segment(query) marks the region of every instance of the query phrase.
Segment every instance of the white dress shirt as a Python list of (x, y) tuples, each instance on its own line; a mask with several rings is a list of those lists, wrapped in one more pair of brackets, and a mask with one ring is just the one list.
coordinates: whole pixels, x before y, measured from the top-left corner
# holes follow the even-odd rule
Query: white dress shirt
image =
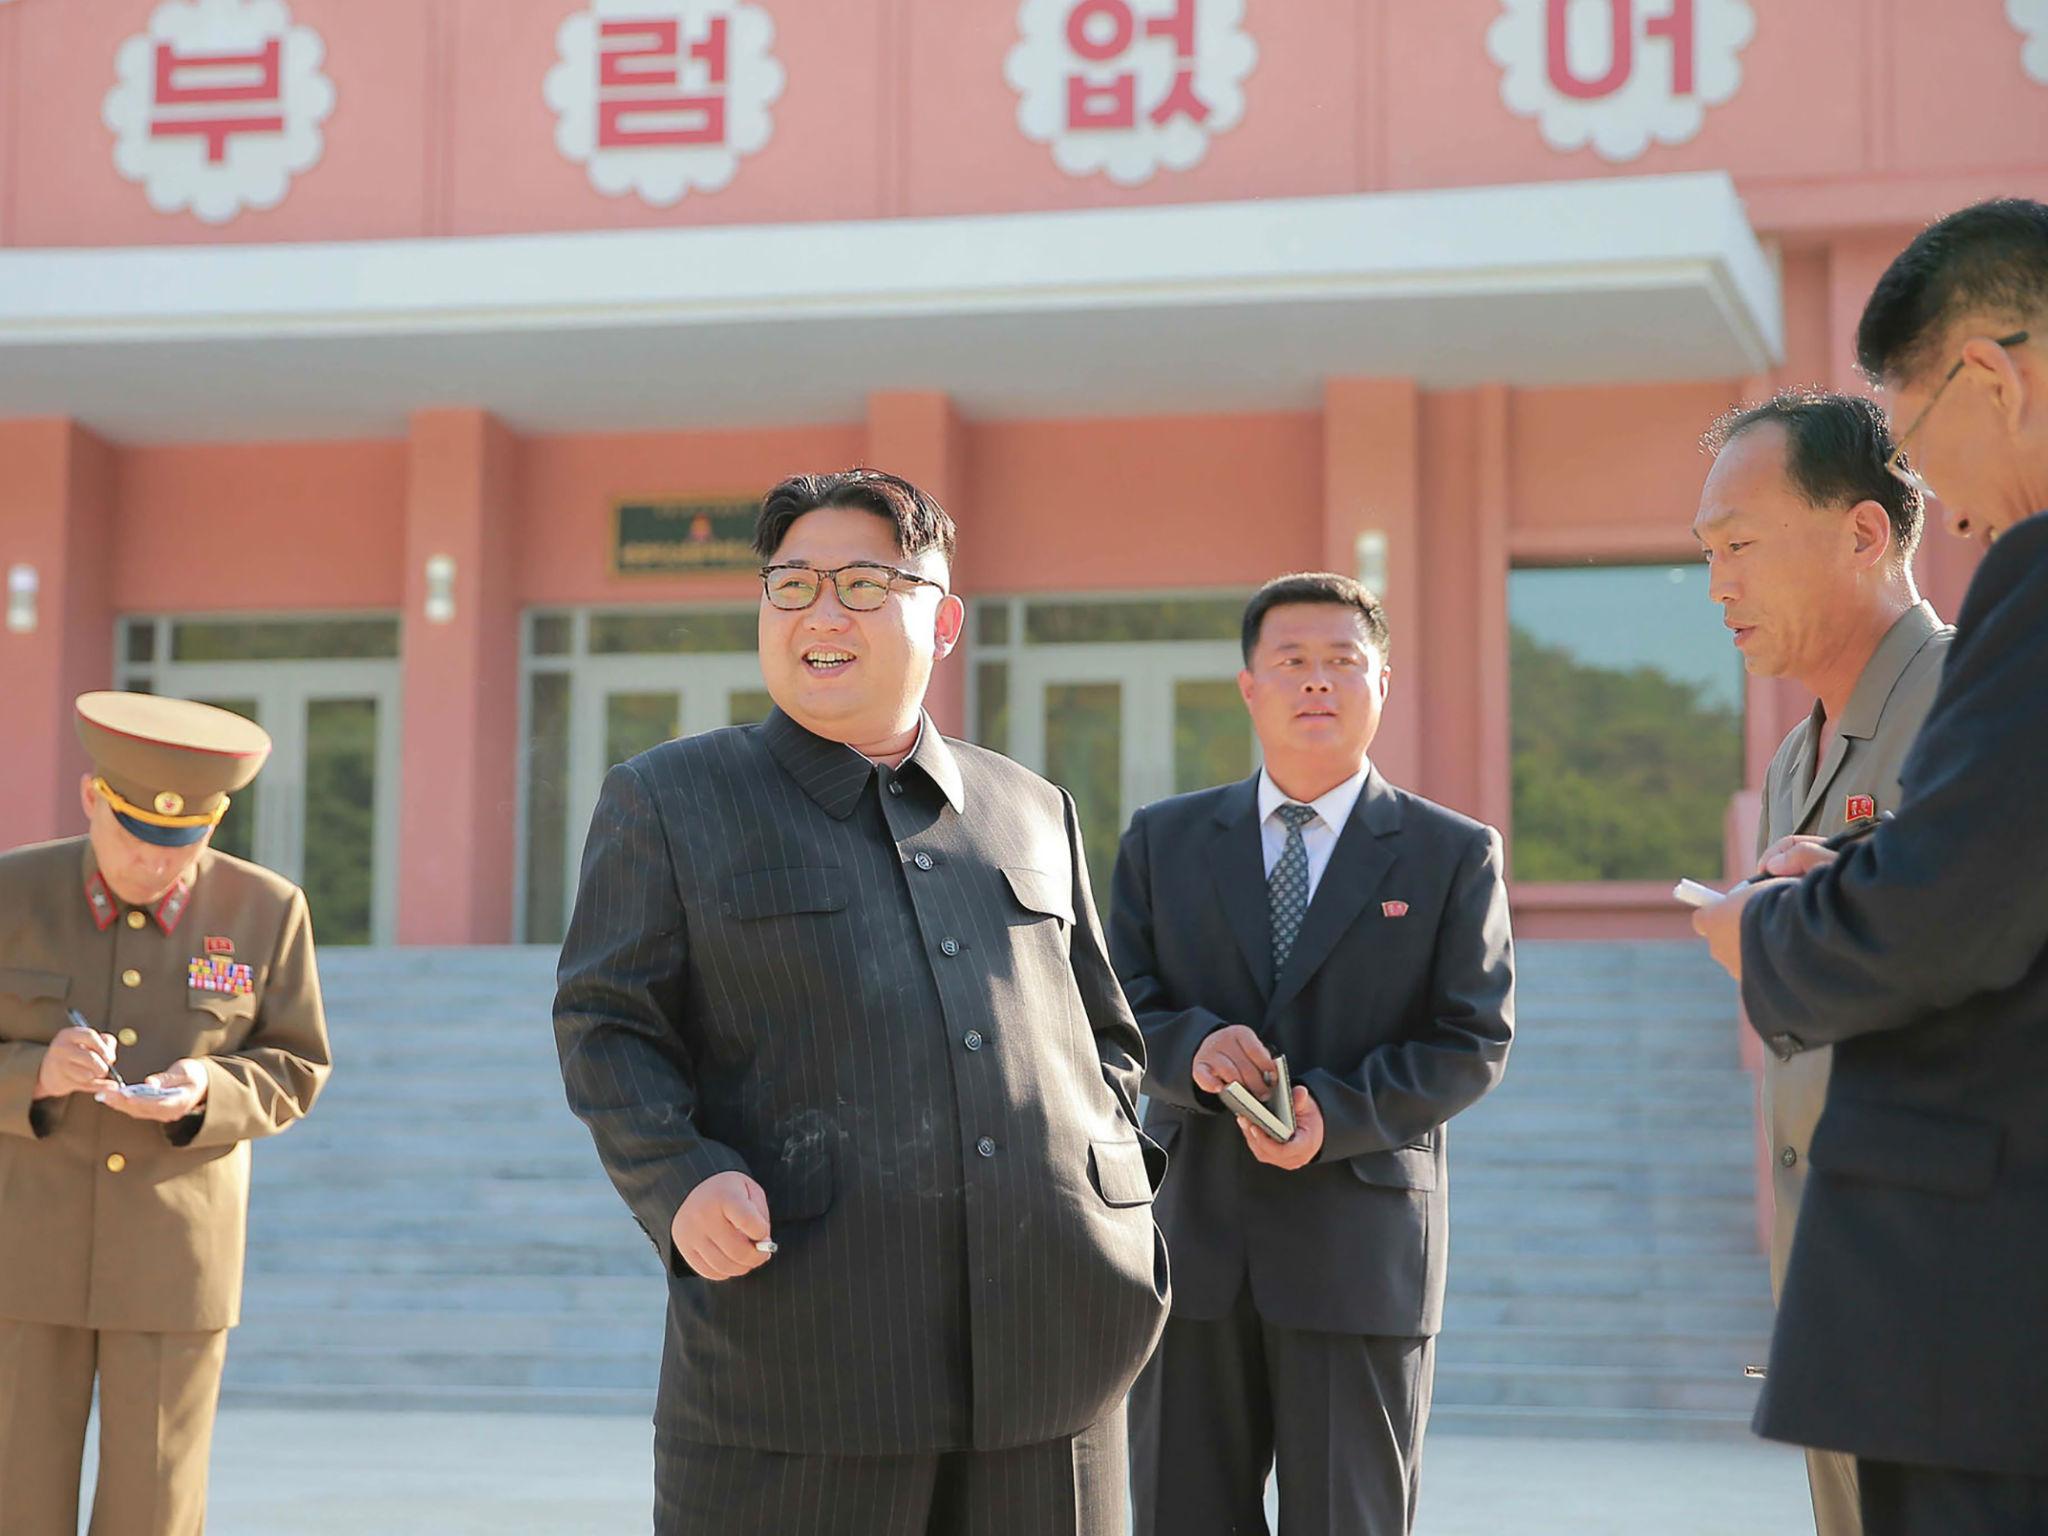
[[(1307, 802), (1317, 814), (1301, 828), (1308, 864), (1308, 888), (1311, 902), (1342, 830), (1351, 815), (1371, 770), (1369, 761), (1356, 774), (1344, 780), (1312, 802)], [(1269, 878), (1283, 851), (1288, 827), (1276, 812), (1289, 801), (1262, 766), (1257, 791), (1265, 872)]]

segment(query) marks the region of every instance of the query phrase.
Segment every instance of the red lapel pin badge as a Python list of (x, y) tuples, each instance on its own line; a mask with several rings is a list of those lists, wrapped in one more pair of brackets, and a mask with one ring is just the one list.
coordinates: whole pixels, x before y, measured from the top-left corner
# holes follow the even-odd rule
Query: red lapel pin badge
[(1845, 809), (1845, 819), (1851, 823), (1876, 818), (1876, 806), (1874, 797), (1867, 795), (1852, 795), (1847, 798)]
[(1409, 912), (1409, 903), (1399, 900), (1386, 901), (1381, 904), (1383, 915), (1388, 918), (1397, 918), (1404, 917)]

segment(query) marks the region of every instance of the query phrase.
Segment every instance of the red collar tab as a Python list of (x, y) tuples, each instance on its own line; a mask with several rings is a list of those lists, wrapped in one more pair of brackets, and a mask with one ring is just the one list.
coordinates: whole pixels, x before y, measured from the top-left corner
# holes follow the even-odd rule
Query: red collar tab
[(192, 886), (182, 879), (157, 905), (153, 914), (159, 926), (166, 935), (173, 934), (189, 903)]
[(96, 870), (87, 875), (84, 885), (84, 893), (90, 910), (98, 930), (103, 932), (115, 923), (118, 916), (118, 907), (107, 884)]

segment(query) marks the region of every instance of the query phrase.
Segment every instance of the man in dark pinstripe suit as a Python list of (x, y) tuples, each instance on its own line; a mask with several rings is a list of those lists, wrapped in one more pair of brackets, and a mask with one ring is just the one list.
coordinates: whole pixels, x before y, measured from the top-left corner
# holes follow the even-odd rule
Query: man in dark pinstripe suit
[(1105, 955), (1071, 799), (1006, 758), (942, 738), (921, 707), (932, 667), (959, 640), (965, 610), (948, 588), (954, 525), (937, 503), (901, 478), (864, 470), (786, 480), (765, 499), (755, 539), (764, 564), (759, 654), (777, 709), (765, 723), (670, 742), (611, 770), (594, 817), (560, 969), (554, 1020), (569, 1100), (670, 1273), (669, 1319), (656, 1420), (657, 1536), (757, 1532), (788, 1536), (1106, 1536), (1125, 1527), (1123, 1398), (1164, 1324), (1166, 1255), (1149, 1207), (1159, 1159), (1136, 1128), (1143, 1044)]

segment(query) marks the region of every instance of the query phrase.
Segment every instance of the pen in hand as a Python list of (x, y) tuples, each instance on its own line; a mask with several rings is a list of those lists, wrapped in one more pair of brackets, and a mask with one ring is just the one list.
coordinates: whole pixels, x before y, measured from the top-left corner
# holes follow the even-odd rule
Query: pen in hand
[[(1895, 817), (1892, 811), (1886, 810), (1873, 817), (1863, 818), (1822, 840), (1819, 846), (1830, 853), (1839, 853), (1868, 837)], [(1752, 884), (1766, 876), (1760, 874), (1749, 877), (1730, 888), (1730, 893)]]
[[(93, 1028), (76, 1008), (67, 1008), (67, 1017), (74, 1026), (92, 1032)], [(105, 1068), (107, 1078), (118, 1088), (127, 1089), (127, 1085), (117, 1069), (111, 1063)]]

